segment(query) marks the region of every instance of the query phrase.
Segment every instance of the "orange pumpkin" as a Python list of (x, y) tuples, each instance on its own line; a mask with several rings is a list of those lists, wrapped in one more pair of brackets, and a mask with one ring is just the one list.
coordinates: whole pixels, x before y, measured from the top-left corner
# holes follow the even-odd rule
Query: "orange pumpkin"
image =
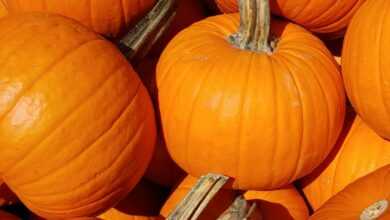
[(10, 15), (0, 20), (0, 36), (4, 37), (0, 44), (0, 118), (0, 170), (4, 181), (29, 209), (46, 218), (68, 218), (98, 214), (119, 201), (134, 187), (144, 173), (151, 158), (156, 134), (152, 104), (145, 88), (131, 66), (115, 46), (76, 22), (60, 16), (40, 13)]
[(6, 205), (10, 205), (18, 202), (18, 199), (16, 195), (11, 191), (7, 185), (0, 180), (0, 207)]
[(283, 220), (307, 220), (309, 216), (309, 212), (304, 200), (294, 186), (290, 185), (281, 189), (269, 191), (248, 191), (244, 193), (244, 198), (248, 201), (257, 203), (257, 206), (260, 210), (261, 215), (263, 220), (274, 220), (278, 219)]
[[(319, 33), (330, 33), (339, 35), (344, 32), (355, 12), (366, 0), (320, 0), (316, 1), (296, 0), (293, 1), (289, 0), (277, 0), (273, 1), (270, 1), (273, 13), (285, 17), (290, 20), (303, 26), (309, 30)], [(238, 11), (238, 0), (215, 0), (218, 6), (222, 12), (229, 13)]]
[[(157, 83), (163, 131), (169, 152), (174, 160), (189, 174), (198, 177), (209, 172), (223, 174), (235, 179), (233, 186), (236, 189), (251, 189), (262, 190), (279, 188), (313, 171), (326, 157), (334, 145), (342, 127), (345, 109), (345, 100), (342, 81), (337, 65), (332, 56), (320, 40), (297, 25), (276, 20), (271, 25), (272, 35), (278, 38), (278, 42), (261, 42), (257, 37), (267, 32), (267, 25), (249, 21), (258, 17), (251, 15), (242, 23), (248, 27), (239, 28), (248, 32), (233, 35), (239, 26), (239, 16), (234, 14), (211, 17), (194, 24), (177, 35), (169, 44), (160, 58), (157, 68)], [(259, 34), (252, 32), (262, 26), (266, 27)], [(259, 4), (265, 0), (251, 0), (251, 4)], [(249, 38), (233, 44), (234, 39), (241, 40), (240, 36)], [(256, 21), (264, 22), (268, 18), (260, 18)], [(250, 15), (258, 10), (249, 10)], [(255, 45), (266, 49), (254, 48)]]
[(360, 178), (346, 187), (329, 200), (317, 211), (313, 215), (309, 220), (326, 220), (333, 219), (348, 220), (352, 219), (369, 220), (390, 220), (390, 165), (388, 165)]
[[(200, 220), (214, 220), (218, 218), (234, 201), (237, 193), (233, 190), (227, 189), (221, 189), (213, 198), (207, 206), (203, 211), (199, 217)], [(165, 217), (166, 219), (169, 215), (184, 198), (190, 191), (197, 181), (197, 179), (188, 175), (187, 177), (183, 179), (181, 183), (174, 189), (162, 208), (160, 212), (161, 216)]]
[(8, 11), (7, 11), (6, 7), (2, 1), (0, 1), (0, 18), (6, 15), (7, 15)]
[(93, 1), (89, 0), (71, 0), (63, 1), (41, 0), (1, 0), (3, 2), (11, 13), (17, 12), (36, 11), (56, 13), (65, 16), (72, 18), (91, 28), (92, 30), (110, 37), (117, 37), (125, 31), (128, 27), (134, 23), (152, 7), (157, 0), (97, 0)]
[[(388, 82), (390, 76), (389, 65), (390, 63), (387, 54), (388, 39), (390, 35), (388, 23), (390, 22), (390, 14), (386, 14), (390, 6), (390, 2), (386, 0), (378, 0), (376, 1), (367, 1), (359, 10), (354, 17), (349, 28), (345, 38), (342, 56), (343, 61), (342, 66), (346, 90), (349, 98), (356, 111), (364, 121), (380, 135), (386, 139), (390, 139), (390, 123), (388, 123), (390, 119), (390, 97), (389, 92), (390, 86)], [(364, 30), (370, 30), (369, 32), (363, 31)]]
[(356, 117), (353, 123), (352, 127), (345, 127), (349, 131), (345, 139), (340, 140), (340, 147), (336, 148), (332, 154), (323, 165), (312, 174), (303, 179), (303, 190), (313, 209), (317, 209), (333, 196), (355, 180), (377, 169), (390, 163), (390, 143), (380, 137), (371, 129), (358, 117)]
[(103, 220), (154, 220), (163, 219), (160, 217), (158, 217), (160, 209), (164, 201), (165, 194), (165, 190), (152, 184), (144, 180), (140, 182), (128, 196), (114, 207), (99, 216)]
[(0, 219), (3, 220), (20, 220), (22, 219), (10, 213), (6, 212), (2, 210), (0, 210)]

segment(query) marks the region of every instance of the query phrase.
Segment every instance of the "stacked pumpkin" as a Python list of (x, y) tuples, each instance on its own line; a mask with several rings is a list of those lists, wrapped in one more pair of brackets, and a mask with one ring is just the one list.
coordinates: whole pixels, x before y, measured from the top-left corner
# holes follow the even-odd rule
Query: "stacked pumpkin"
[[(217, 0), (213, 2), (224, 14), (208, 17), (203, 2), (196, 0), (177, 0), (177, 13), (167, 30), (157, 42), (142, 59), (128, 61), (115, 44), (130, 30), (143, 31), (136, 23), (151, 10), (165, 11), (158, 4), (175, 0), (104, 0), (86, 1), (0, 0), (0, 92), (0, 172), (4, 190), (0, 190), (0, 206), (21, 202), (35, 214), (29, 214), (31, 219), (165, 219), (195, 185), (197, 178), (209, 173), (217, 173), (230, 177), (231, 181), (212, 200), (200, 215), (199, 219), (217, 219), (239, 196), (257, 205), (259, 212), (253, 219), (309, 219), (309, 206), (315, 211), (310, 219), (390, 219), (390, 161), (389, 88), (386, 51), (390, 4), (387, 0), (333, 0), (319, 1)], [(11, 214), (1, 211), (0, 219), (20, 219)], [(341, 68), (336, 59), (342, 45)], [(345, 91), (354, 109), (347, 107)], [(153, 30), (157, 37), (161, 30)], [(139, 41), (151, 40), (145, 37)]]

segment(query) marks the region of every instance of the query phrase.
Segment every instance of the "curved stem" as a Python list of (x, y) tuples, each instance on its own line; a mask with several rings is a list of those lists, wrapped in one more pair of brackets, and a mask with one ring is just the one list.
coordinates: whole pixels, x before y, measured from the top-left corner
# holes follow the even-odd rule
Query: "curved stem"
[(239, 0), (240, 22), (240, 26), (238, 32), (234, 34), (229, 37), (229, 41), (235, 46), (241, 49), (268, 53), (273, 52), (269, 42), (270, 28), (270, 9), (269, 0)]
[(176, 14), (176, 0), (159, 0), (148, 14), (140, 21), (136, 24), (134, 28), (129, 31), (123, 38), (119, 40), (118, 45), (119, 48), (126, 57), (131, 60), (142, 58), (165, 31), (173, 19)]

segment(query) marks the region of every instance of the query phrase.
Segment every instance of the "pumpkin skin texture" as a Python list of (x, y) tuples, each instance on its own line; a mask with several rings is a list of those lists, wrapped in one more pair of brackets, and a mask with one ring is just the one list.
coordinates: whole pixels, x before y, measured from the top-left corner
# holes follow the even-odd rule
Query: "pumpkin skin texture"
[(8, 9), (7, 11), (6, 7), (2, 1), (0, 1), (0, 18), (3, 17), (8, 14)]
[(11, 13), (20, 12), (36, 11), (43, 12), (49, 12), (58, 14), (75, 19), (76, 20), (89, 27), (96, 32), (111, 37), (118, 37), (147, 12), (154, 4), (157, 0), (97, 0), (93, 1), (85, 0), (70, 0), (64, 1), (42, 0), (3, 0), (8, 9)]
[(145, 88), (131, 66), (120, 52), (110, 43), (73, 20), (52, 14), (30, 13), (9, 16), (0, 20), (0, 35), (4, 37), (0, 52), (0, 79), (2, 83), (0, 89), (0, 170), (4, 181), (29, 209), (46, 218), (67, 218), (96, 215), (118, 202), (136, 185), (145, 171), (152, 155), (156, 134), (152, 104)]
[[(200, 215), (198, 219), (201, 220), (214, 220), (218, 218), (234, 201), (237, 195), (235, 191), (233, 190), (222, 188), (213, 198), (207, 206)], [(165, 203), (160, 212), (161, 216), (165, 217), (166, 219), (169, 215), (175, 208), (184, 198), (190, 191), (197, 181), (197, 178), (190, 176), (186, 176), (183, 180), (173, 191)]]
[(226, 40), (228, 36), (235, 32), (239, 24), (239, 14), (230, 14), (211, 17), (194, 24), (177, 35), (170, 43), (162, 54), (157, 67), (157, 82), (163, 130), (169, 152), (176, 163), (192, 176), (198, 177), (209, 172), (223, 174), (234, 178), (233, 188), (245, 190), (262, 190), (280, 188), (309, 173), (323, 161), (333, 146), (341, 130), (345, 109), (345, 100), (341, 78), (335, 61), (321, 41), (299, 26), (279, 21), (272, 22), (271, 30), (279, 39), (277, 47), (271, 55), (246, 51), (235, 48)]
[(4, 211), (0, 210), (0, 219), (3, 220), (21, 220), (20, 218), (10, 213), (8, 213)]
[[(337, 219), (344, 220), (361, 219), (360, 217), (362, 213), (366, 208), (379, 201), (385, 200), (390, 203), (390, 165), (388, 165), (360, 178), (346, 187), (329, 200), (317, 211), (310, 217), (310, 220), (320, 220)], [(380, 220), (390, 220), (390, 210), (387, 206), (387, 210), (377, 218), (367, 218), (365, 219)]]
[(282, 219), (285, 220), (307, 220), (309, 216), (309, 212), (304, 200), (294, 186), (290, 185), (281, 189), (269, 191), (249, 191), (245, 192), (244, 197), (247, 201), (256, 202), (259, 209), (264, 220)]
[[(343, 76), (347, 93), (350, 100), (355, 109), (361, 118), (383, 138), (390, 139), (390, 101), (388, 80), (390, 79), (389, 62), (387, 53), (388, 42), (387, 40), (390, 36), (390, 30), (389, 26), (390, 16), (387, 12), (390, 6), (390, 1), (367, 1), (358, 11), (352, 21), (345, 38), (342, 56), (342, 60)], [(358, 35), (363, 35), (363, 29), (370, 29), (369, 33), (364, 33), (364, 37)]]
[(390, 164), (390, 143), (379, 136), (371, 129), (358, 117), (356, 117), (351, 127), (347, 126), (348, 134), (345, 138), (339, 141), (343, 142), (339, 144), (342, 146), (336, 148), (327, 161), (307, 177), (302, 180), (303, 190), (306, 197), (314, 210), (316, 210), (329, 199), (348, 185), (357, 179), (370, 173), (381, 167)]
[[(357, 10), (366, 0), (323, 0), (319, 1), (293, 0), (295, 1), (287, 0), (277, 0), (273, 1), (270, 1), (272, 12), (277, 15), (282, 16), (294, 22), (303, 26), (307, 29), (314, 32), (326, 34), (341, 35), (345, 30), (354, 14)], [(219, 9), (225, 13), (238, 12), (237, 0), (215, 0)]]
[(163, 219), (157, 215), (159, 215), (159, 211), (167, 195), (166, 190), (151, 183), (143, 179), (128, 195), (125, 199), (121, 200), (116, 206), (110, 209), (99, 216), (103, 220), (154, 220)]

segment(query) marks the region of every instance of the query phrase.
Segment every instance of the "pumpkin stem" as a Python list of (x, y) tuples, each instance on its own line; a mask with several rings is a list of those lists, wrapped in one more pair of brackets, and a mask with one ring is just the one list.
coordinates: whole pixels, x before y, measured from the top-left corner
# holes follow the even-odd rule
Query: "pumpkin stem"
[(140, 21), (117, 43), (119, 48), (126, 57), (130, 60), (139, 59), (146, 55), (147, 53), (154, 44), (161, 36), (169, 26), (176, 14), (176, 0), (159, 0), (148, 14)]
[(170, 220), (177, 220), (198, 219), (203, 210), (207, 207), (208, 204), (212, 199), (218, 192), (227, 182), (229, 178), (225, 176), (218, 174), (212, 174), (212, 173), (201, 177), (192, 189), (170, 214), (167, 219)]
[(239, 32), (229, 36), (229, 41), (235, 46), (241, 49), (259, 52), (271, 53), (273, 48), (270, 45), (269, 39), (270, 31), (270, 9), (269, 0), (239, 0), (240, 22)]
[(257, 207), (256, 203), (249, 204), (249, 202), (244, 199), (242, 195), (241, 195), (236, 198), (234, 202), (217, 220), (221, 220), (242, 219), (258, 219), (258, 220), (262, 219), (262, 218), (261, 214), (257, 208)]
[(388, 201), (385, 199), (376, 202), (364, 210), (360, 216), (360, 220), (375, 220), (377, 219), (386, 212), (389, 206), (389, 201)]

